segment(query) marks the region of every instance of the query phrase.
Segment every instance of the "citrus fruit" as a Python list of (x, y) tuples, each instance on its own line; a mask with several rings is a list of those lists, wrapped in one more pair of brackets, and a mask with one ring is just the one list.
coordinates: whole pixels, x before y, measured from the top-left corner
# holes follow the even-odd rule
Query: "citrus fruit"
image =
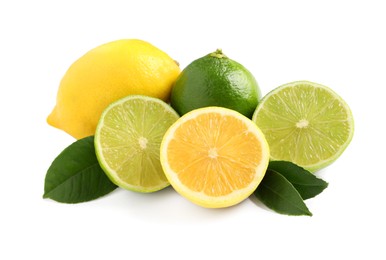
[(172, 85), (180, 72), (179, 65), (164, 52), (147, 42), (135, 39), (123, 39), (104, 44), (91, 50), (72, 64), (65, 74), (60, 83), (57, 95), (56, 104), (53, 110), (47, 119), (48, 124), (63, 130), (78, 139), (86, 136), (93, 135), (100, 116), (103, 110), (112, 102), (128, 95), (137, 94), (155, 97), (166, 101), (169, 99)]
[(241, 64), (225, 56), (220, 49), (215, 52), (191, 62), (181, 73), (177, 79), (172, 89), (171, 100), (172, 107), (181, 115), (182, 115), (194, 109), (211, 106), (216, 106), (229, 108), (235, 110), (248, 117), (251, 118), (261, 96), (261, 92), (253, 75)]
[(180, 117), (167, 103), (155, 98), (137, 95), (131, 95), (114, 102), (105, 109), (102, 114), (95, 133), (95, 147), (97, 158), (102, 168), (110, 179), (118, 186), (125, 189), (141, 192), (151, 192), (159, 190), (169, 185), (161, 167), (159, 155), (160, 153), (160, 145), (165, 131)]
[(204, 207), (215, 208), (232, 206), (244, 200), (255, 190), (265, 174), (269, 159), (269, 148), (263, 134), (255, 124), (249, 119), (236, 111), (220, 107), (208, 107), (194, 110), (184, 115), (171, 126), (163, 138), (161, 146), (161, 163), (166, 176), (175, 190), (190, 201)]
[(270, 146), (272, 160), (283, 160), (295, 163), (312, 172), (325, 167), (330, 164), (341, 155), (352, 139), (354, 130), (354, 123), (352, 113), (349, 107), (343, 99), (336, 93), (328, 87), (315, 83), (307, 81), (298, 81), (283, 85), (270, 92), (262, 99), (253, 116), (253, 120), (262, 130)]

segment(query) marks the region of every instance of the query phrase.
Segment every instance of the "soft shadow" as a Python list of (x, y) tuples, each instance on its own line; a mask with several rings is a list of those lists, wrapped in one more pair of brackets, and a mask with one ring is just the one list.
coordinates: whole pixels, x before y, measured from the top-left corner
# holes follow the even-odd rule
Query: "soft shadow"
[(231, 214), (237, 212), (238, 205), (226, 208), (214, 209), (204, 208), (189, 201), (177, 193), (173, 188), (169, 186), (163, 190), (152, 193), (140, 193), (118, 189), (110, 194), (109, 193), (108, 203), (106, 200), (106, 205), (108, 204), (118, 210), (122, 210), (133, 216), (137, 216), (139, 219), (149, 221), (160, 223), (172, 223), (176, 224), (181, 223), (199, 223), (225, 218)]
[(268, 212), (272, 212), (273, 211), (263, 204), (253, 193), (249, 198), (256, 206)]

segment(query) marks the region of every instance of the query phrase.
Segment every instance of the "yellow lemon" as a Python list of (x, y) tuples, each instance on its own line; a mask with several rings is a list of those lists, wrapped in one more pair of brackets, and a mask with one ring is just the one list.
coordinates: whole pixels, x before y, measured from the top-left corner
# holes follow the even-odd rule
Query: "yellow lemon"
[(231, 109), (220, 107), (205, 107), (188, 112), (172, 124), (163, 137), (160, 150), (161, 165), (168, 180), (175, 190), (190, 201), (204, 207), (213, 208), (219, 208), (228, 207), (239, 203), (251, 195), (263, 179), (269, 162), (269, 146), (262, 132), (253, 122), (243, 115)]
[(56, 104), (46, 121), (51, 125), (64, 131), (78, 139), (88, 136), (94, 135), (97, 124), (104, 109), (111, 103), (126, 96), (136, 94), (154, 97), (167, 101), (170, 96), (172, 86), (180, 72), (179, 66), (169, 55), (147, 42), (136, 39), (123, 39), (104, 44), (93, 49), (88, 52), (72, 64), (62, 79), (58, 90)]

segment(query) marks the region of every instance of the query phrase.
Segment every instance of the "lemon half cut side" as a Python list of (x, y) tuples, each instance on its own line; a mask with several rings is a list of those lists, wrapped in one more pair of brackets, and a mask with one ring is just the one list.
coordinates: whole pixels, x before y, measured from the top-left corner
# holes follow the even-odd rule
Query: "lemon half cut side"
[(166, 133), (161, 144), (161, 163), (166, 176), (175, 190), (190, 201), (201, 206), (211, 208), (219, 208), (228, 207), (239, 203), (247, 198), (257, 187), (265, 175), (269, 159), (269, 148), (263, 134), (253, 122), (243, 115), (233, 110), (221, 107), (207, 107), (188, 112), (173, 124)]

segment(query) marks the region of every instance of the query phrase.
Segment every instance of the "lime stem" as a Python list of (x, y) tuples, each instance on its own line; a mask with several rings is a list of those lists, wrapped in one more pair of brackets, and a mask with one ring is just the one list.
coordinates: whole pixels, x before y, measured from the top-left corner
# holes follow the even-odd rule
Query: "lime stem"
[(215, 52), (211, 53), (210, 56), (215, 57), (220, 59), (223, 58), (227, 58), (227, 56), (221, 51), (223, 50), (218, 48)]

